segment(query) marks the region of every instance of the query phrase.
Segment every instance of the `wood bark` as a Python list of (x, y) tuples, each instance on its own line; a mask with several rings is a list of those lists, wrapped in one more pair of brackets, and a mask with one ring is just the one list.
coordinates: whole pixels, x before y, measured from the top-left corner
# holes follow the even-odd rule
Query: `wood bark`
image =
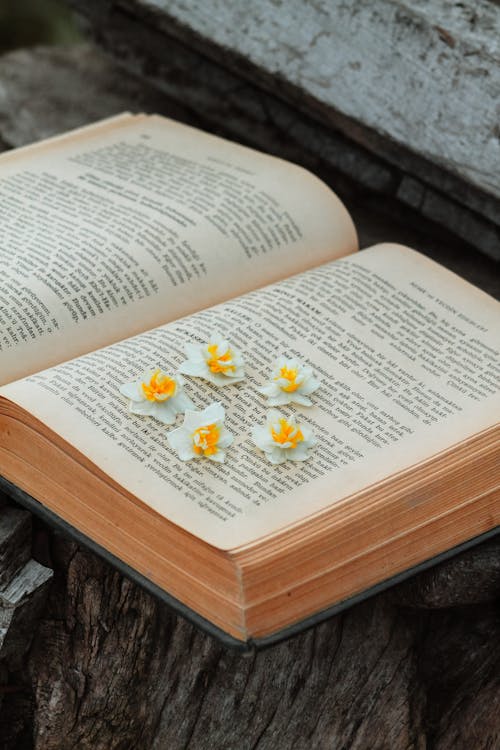
[(497, 39), (500, 23), (498, 3), (482, 0), (473, 8), (444, 0), (414, 4), (402, 0), (308, 1), (240, 3), (209, 0), (203, 4), (190, 0), (70, 0), (84, 20), (85, 29), (123, 64), (153, 82), (172, 98), (191, 108), (224, 134), (290, 158), (290, 144), (302, 165), (316, 159), (349, 180), (353, 180), (401, 208), (406, 207), (448, 229), (493, 257), (500, 258), (500, 185), (497, 166), (500, 162), (497, 104), (500, 91), (500, 72)]
[(31, 645), (37, 622), (45, 605), (52, 571), (31, 558), (32, 537), (30, 513), (8, 505), (4, 497), (0, 496), (0, 749), (5, 750), (18, 750), (32, 746), (32, 691), (27, 681), (25, 656)]
[[(176, 615), (94, 555), (48, 529), (48, 552), (55, 576), (21, 675), (25, 714), (19, 724), (26, 738), (26, 724), (32, 729), (32, 739), (22, 747), (37, 750), (109, 750), (187, 748), (191, 750), (226, 749), (324, 748), (446, 750), (480, 750), (495, 747), (500, 736), (500, 712), (495, 711), (500, 695), (500, 625), (489, 585), (483, 599), (471, 584), (481, 570), (483, 580), (497, 581), (500, 553), (500, 542), (489, 542), (349, 610), (288, 641), (256, 654), (244, 655), (224, 647)], [(422, 591), (432, 591), (432, 610), (422, 599)], [(450, 607), (450, 590), (454, 587), (453, 601), (460, 600), (461, 607)], [(4, 742), (2, 748), (21, 747)]]

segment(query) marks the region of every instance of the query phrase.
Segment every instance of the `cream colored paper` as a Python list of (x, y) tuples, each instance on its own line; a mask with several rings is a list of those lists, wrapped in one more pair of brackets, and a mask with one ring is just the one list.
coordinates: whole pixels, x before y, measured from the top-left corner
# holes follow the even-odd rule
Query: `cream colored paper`
[[(395, 245), (383, 245), (323, 266), (3, 388), (0, 394), (22, 405), (66, 439), (124, 487), (167, 518), (210, 543), (226, 549), (239, 547), (323, 510), (331, 504), (458, 443), (498, 422), (500, 407), (498, 332), (500, 306), (491, 298), (417, 253)], [(223, 466), (203, 459), (182, 463), (169, 448), (165, 437), (169, 429), (152, 420), (131, 415), (118, 392), (119, 383), (136, 378), (145, 367), (157, 365), (173, 370), (183, 361), (182, 342), (201, 340), (216, 327), (246, 352), (248, 378), (243, 384), (218, 389), (198, 379), (190, 378), (186, 390), (200, 408), (217, 399), (226, 406), (228, 427), (237, 435)], [(314, 407), (284, 408), (284, 414), (296, 413), (316, 430), (318, 444), (310, 461), (273, 467), (249, 440), (252, 423), (265, 421), (266, 403), (255, 389), (268, 377), (274, 357), (282, 353), (300, 357), (312, 365), (323, 385), (313, 396)]]
[(4, 383), (203, 308), (357, 249), (355, 230), (343, 205), (323, 183), (301, 168), (160, 117), (122, 117), (0, 158), (0, 383)]

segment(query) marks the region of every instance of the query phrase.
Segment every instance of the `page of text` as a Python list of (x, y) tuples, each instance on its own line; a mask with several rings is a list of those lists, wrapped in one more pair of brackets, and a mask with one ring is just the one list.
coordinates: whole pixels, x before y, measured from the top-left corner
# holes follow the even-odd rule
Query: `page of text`
[(24, 150), (0, 160), (0, 383), (5, 383), (279, 279), (356, 249), (355, 231), (345, 208), (326, 186), (303, 169), (159, 117), (131, 116)]
[[(67, 363), (6, 387), (1, 393), (25, 407), (69, 441), (118, 482), (163, 515), (203, 539), (222, 548), (236, 548), (319, 511), (334, 502), (425, 459), (494, 424), (500, 409), (500, 357), (497, 337), (500, 306), (494, 300), (417, 253), (397, 246), (382, 245), (305, 273)], [(223, 389), (187, 375), (186, 391), (199, 409), (218, 399), (226, 407), (226, 424), (236, 437), (223, 465), (204, 458), (181, 462), (165, 439), (171, 428), (149, 418), (132, 415), (118, 392), (119, 384), (138, 379), (145, 368), (159, 366), (173, 374), (184, 359), (184, 342), (203, 342), (217, 328), (245, 353), (247, 380)], [(300, 421), (313, 427), (318, 441), (310, 460), (273, 466), (250, 440), (251, 425), (265, 422), (266, 400), (255, 390), (268, 379), (272, 363), (282, 353), (310, 363), (322, 385), (312, 396), (313, 407), (282, 407), (283, 415), (297, 414)]]

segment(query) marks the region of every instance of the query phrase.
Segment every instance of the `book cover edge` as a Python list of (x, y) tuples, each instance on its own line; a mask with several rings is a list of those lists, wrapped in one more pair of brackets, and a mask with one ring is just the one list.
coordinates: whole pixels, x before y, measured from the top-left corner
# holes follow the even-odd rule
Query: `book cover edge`
[(495, 527), (374, 585), (363, 591), (309, 616), (268, 636), (242, 641), (229, 634), (174, 597), (143, 575), (47, 508), (40, 502), (0, 475), (0, 488), (10, 500), (17, 502), (43, 521), (54, 527), (62, 533), (93, 552), (124, 575), (192, 624), (227, 647), (246, 653), (263, 650), (283, 642), (344, 611), (349, 608), (378, 594), (482, 542), (492, 538), (500, 533), (500, 526)]

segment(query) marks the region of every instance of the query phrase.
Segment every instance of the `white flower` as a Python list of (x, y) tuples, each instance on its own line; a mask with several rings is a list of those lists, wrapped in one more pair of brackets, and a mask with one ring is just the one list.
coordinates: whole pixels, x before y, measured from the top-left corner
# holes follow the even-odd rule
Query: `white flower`
[(224, 462), (225, 456), (225, 449), (231, 445), (234, 439), (232, 434), (224, 427), (225, 412), (224, 408), (220, 402), (214, 402), (202, 411), (186, 411), (183, 426), (167, 434), (167, 439), (170, 446), (177, 451), (179, 458), (184, 461), (204, 456), (216, 462)]
[(320, 387), (320, 382), (315, 378), (311, 367), (295, 359), (290, 359), (281, 355), (276, 362), (269, 383), (257, 390), (268, 397), (269, 406), (282, 406), (293, 402), (310, 407), (312, 401), (307, 397)]
[(268, 412), (266, 425), (255, 426), (252, 431), (252, 438), (257, 447), (263, 451), (268, 459), (273, 464), (281, 464), (288, 460), (297, 461), (307, 460), (310, 456), (310, 450), (317, 443), (310, 426), (297, 424), (294, 415), (286, 420), (275, 408)]
[(219, 386), (223, 386), (243, 380), (245, 376), (243, 359), (240, 352), (234, 347), (217, 332), (213, 332), (208, 342), (202, 345), (187, 343), (185, 349), (188, 359), (180, 365), (179, 371), (184, 374), (203, 378)]
[(194, 404), (189, 397), (185, 394), (183, 389), (184, 379), (178, 375), (170, 377), (159, 368), (145, 372), (140, 380), (120, 386), (120, 393), (130, 399), (129, 410), (135, 414), (154, 417), (164, 424), (173, 424), (178, 413), (184, 412), (190, 408), (194, 408)]

